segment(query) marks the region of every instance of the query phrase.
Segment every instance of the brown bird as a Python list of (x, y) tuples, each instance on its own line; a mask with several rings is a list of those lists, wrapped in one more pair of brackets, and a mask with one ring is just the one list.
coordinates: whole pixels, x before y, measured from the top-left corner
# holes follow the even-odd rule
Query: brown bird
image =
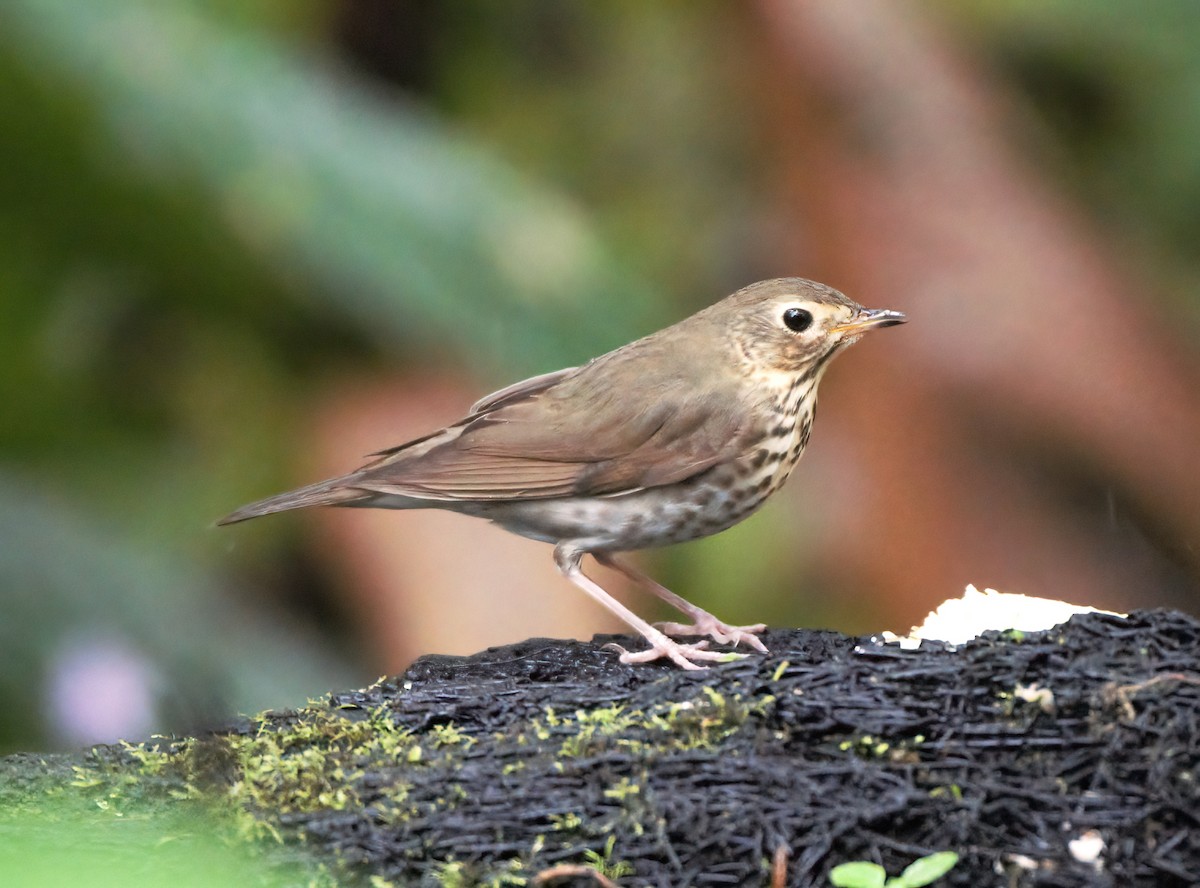
[[(621, 650), (621, 662), (639, 663), (667, 657), (686, 670), (730, 656), (707, 649), (707, 641), (682, 645), (666, 635), (708, 635), (717, 642), (767, 650), (756, 636), (765, 625), (729, 626), (618, 559), (615, 553), (682, 542), (717, 533), (746, 518), (783, 484), (808, 443), (814, 418), (818, 383), (833, 356), (870, 329), (904, 323), (902, 312), (865, 309), (831, 287), (795, 277), (754, 283), (674, 325), (578, 366), (521, 381), (480, 399), (462, 420), (421, 438), (381, 452), (354, 472), (247, 505), (218, 522), (228, 524), (280, 511), (318, 505), (403, 509), (439, 508), (485, 518), (517, 534), (554, 544), (555, 563), (567, 578), (639, 632), (651, 646), (640, 653)], [(585, 554), (633, 579), (692, 619), (693, 623), (649, 625), (583, 573), (580, 564)]]

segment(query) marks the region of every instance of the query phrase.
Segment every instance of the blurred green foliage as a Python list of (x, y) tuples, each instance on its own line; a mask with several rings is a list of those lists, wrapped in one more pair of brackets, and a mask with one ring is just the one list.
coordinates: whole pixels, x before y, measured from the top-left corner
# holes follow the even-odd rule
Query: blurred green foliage
[(36, 820), (27, 818), (0, 831), (0, 862), (7, 884), (16, 888), (55, 888), (77, 885), (93, 888), (212, 888), (216, 886), (253, 886), (271, 888), (301, 884), (332, 886), (335, 880), (304, 873), (252, 855), (224, 839), (213, 825), (199, 817), (185, 818), (159, 814), (97, 820), (97, 815), (48, 815), (41, 811)]
[(25, 756), (0, 763), (5, 808), (0, 813), (0, 871), (8, 888), (59, 888), (77, 885), (97, 888), (132, 888), (240, 886), (262, 888), (303, 885), (313, 888), (333, 888), (339, 881), (318, 861), (310, 859), (303, 849), (284, 849), (270, 841), (252, 846), (237, 831), (238, 823), (220, 803), (176, 798), (167, 803), (154, 775), (128, 773), (109, 783), (97, 776), (96, 764), (81, 758)]

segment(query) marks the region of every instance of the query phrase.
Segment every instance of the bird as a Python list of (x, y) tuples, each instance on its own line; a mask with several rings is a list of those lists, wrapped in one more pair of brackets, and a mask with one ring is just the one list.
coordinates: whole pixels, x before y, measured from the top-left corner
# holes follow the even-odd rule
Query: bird
[[(515, 534), (552, 544), (557, 569), (571, 582), (638, 632), (649, 646), (636, 652), (617, 645), (620, 662), (634, 665), (664, 658), (689, 671), (738, 655), (709, 649), (709, 641), (768, 652), (759, 637), (766, 625), (731, 626), (659, 584), (623, 560), (622, 553), (693, 540), (723, 531), (753, 514), (784, 483), (809, 443), (815, 415), (818, 385), (832, 358), (868, 331), (907, 322), (904, 312), (865, 308), (830, 286), (793, 276), (753, 283), (679, 322), (579, 365), (532, 377), (480, 398), (462, 419), (429, 434), (370, 455), (370, 460), (352, 472), (245, 505), (216, 522), (224, 525), (292, 509), (321, 506), (448, 510), (485, 519)], [(582, 571), (586, 554), (642, 586), (688, 617), (692, 623), (649, 624)], [(686, 644), (670, 636), (707, 638)]]

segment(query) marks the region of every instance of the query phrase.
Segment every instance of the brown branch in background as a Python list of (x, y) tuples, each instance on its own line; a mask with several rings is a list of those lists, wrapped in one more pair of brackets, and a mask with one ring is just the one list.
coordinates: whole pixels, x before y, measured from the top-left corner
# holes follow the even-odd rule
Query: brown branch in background
[[(1200, 431), (1200, 369), (1189, 357), (1143, 281), (1112, 259), (1113, 247), (1039, 172), (1016, 155), (1011, 136), (1018, 122), (1002, 88), (969, 62), (924, 6), (886, 0), (796, 2), (761, 0), (765, 126), (777, 152), (781, 197), (804, 222), (783, 247), (784, 259), (867, 303), (905, 310), (914, 321), (901, 334), (862, 350), (853, 367), (832, 377), (813, 469), (828, 468), (828, 572), (847, 593), (871, 596), (874, 617), (902, 625), (968, 581), (1121, 608), (1164, 602), (1196, 589), (1200, 564), (1200, 476), (1195, 467)], [(1108, 491), (1136, 514), (1151, 542), (1115, 526), (1102, 505), (1080, 508), (1079, 491)]]

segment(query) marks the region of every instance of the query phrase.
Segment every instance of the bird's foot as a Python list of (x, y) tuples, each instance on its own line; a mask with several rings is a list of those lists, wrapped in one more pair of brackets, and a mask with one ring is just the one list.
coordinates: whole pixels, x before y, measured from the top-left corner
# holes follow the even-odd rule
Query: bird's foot
[(634, 664), (650, 662), (658, 659), (667, 658), (685, 670), (702, 670), (706, 668), (701, 662), (728, 662), (746, 656), (728, 652), (719, 652), (708, 650), (708, 641), (703, 641), (692, 644), (681, 644), (663, 636), (661, 639), (647, 639), (650, 643), (650, 648), (643, 651), (631, 652), (617, 644), (611, 643), (604, 646), (620, 652), (620, 662), (627, 664)]
[(668, 623), (656, 623), (655, 626), (666, 634), (676, 636), (708, 636), (718, 643), (736, 646), (744, 644), (762, 653), (768, 653), (768, 649), (756, 635), (766, 630), (767, 626), (762, 623), (744, 626), (731, 626), (708, 614), (697, 617), (696, 622), (692, 624)]

